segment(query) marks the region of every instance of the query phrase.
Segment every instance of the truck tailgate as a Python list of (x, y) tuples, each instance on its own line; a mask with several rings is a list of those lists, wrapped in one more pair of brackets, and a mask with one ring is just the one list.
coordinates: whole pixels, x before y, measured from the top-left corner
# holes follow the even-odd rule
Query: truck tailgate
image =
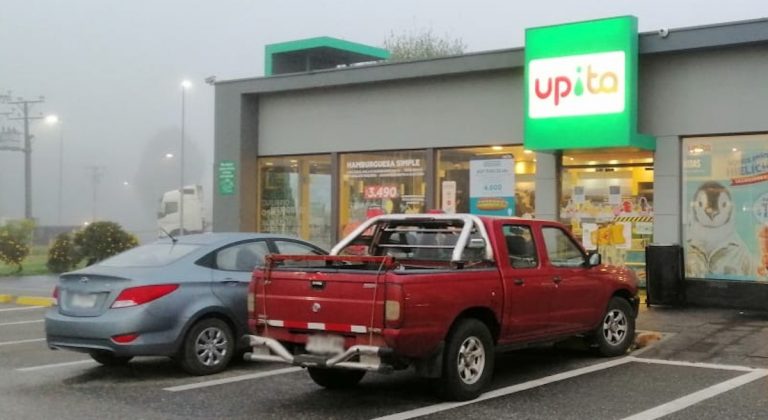
[[(269, 264), (263, 269), (257, 269), (254, 273), (254, 280), (251, 285), (255, 298), (255, 309), (259, 324), (296, 330), (317, 330), (350, 334), (368, 332), (369, 328), (383, 328), (384, 300), (386, 288), (386, 270), (383, 257), (354, 257), (374, 260), (380, 264), (371, 264), (372, 269), (362, 270), (358, 268), (330, 267), (321, 268), (289, 267), (271, 269)], [(303, 256), (302, 262), (307, 258), (327, 261), (336, 259), (348, 261), (349, 257)], [(281, 259), (289, 256), (271, 256)]]

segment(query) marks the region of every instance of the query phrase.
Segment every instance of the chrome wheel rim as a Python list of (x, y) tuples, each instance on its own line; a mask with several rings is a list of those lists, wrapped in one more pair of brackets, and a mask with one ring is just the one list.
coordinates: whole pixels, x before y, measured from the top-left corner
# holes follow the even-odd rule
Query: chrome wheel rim
[(617, 309), (613, 309), (608, 311), (604, 319), (602, 330), (605, 341), (612, 346), (619, 346), (626, 338), (629, 326), (628, 325), (628, 320), (623, 311)]
[(482, 376), (484, 369), (486, 360), (485, 351), (482, 341), (476, 337), (472, 336), (465, 339), (460, 346), (457, 361), (457, 367), (459, 376), (462, 382), (468, 385), (476, 383)]
[(196, 355), (199, 362), (207, 367), (219, 365), (228, 354), (228, 341), (226, 335), (221, 329), (210, 327), (202, 331), (198, 336), (196, 340)]

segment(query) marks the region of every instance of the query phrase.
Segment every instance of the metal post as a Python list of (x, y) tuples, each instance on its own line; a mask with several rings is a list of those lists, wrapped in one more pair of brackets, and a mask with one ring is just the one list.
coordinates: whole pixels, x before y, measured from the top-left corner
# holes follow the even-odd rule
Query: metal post
[(25, 219), (32, 219), (32, 201), (31, 194), (32, 196), (31, 177), (31, 136), (29, 132), (29, 117), (28, 115), (29, 107), (27, 102), (23, 102), (24, 135), (24, 145), (25, 179)]
[(181, 135), (180, 158), (180, 168), (179, 211), (179, 231), (178, 235), (182, 236), (184, 232), (184, 155), (185, 131), (185, 97), (186, 87), (182, 86), (181, 115)]
[(58, 182), (59, 186), (58, 191), (58, 225), (61, 226), (62, 224), (62, 217), (63, 195), (63, 154), (63, 122), (60, 121), (59, 126), (59, 132), (60, 136), (59, 141), (59, 173)]

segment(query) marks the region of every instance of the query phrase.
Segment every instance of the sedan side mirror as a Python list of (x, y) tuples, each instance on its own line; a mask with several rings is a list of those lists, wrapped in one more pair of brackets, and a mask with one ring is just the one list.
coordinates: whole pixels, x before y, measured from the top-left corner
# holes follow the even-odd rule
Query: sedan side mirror
[(601, 256), (598, 252), (594, 251), (590, 251), (587, 255), (587, 265), (588, 267), (592, 267), (597, 266), (601, 264)]

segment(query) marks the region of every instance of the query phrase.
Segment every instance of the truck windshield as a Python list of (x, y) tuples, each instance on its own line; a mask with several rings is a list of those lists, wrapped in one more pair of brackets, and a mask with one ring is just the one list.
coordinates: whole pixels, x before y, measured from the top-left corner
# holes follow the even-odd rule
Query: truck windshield
[(166, 265), (186, 255), (199, 248), (199, 245), (183, 244), (149, 244), (134, 248), (107, 259), (97, 264), (97, 265), (109, 267), (154, 267)]

